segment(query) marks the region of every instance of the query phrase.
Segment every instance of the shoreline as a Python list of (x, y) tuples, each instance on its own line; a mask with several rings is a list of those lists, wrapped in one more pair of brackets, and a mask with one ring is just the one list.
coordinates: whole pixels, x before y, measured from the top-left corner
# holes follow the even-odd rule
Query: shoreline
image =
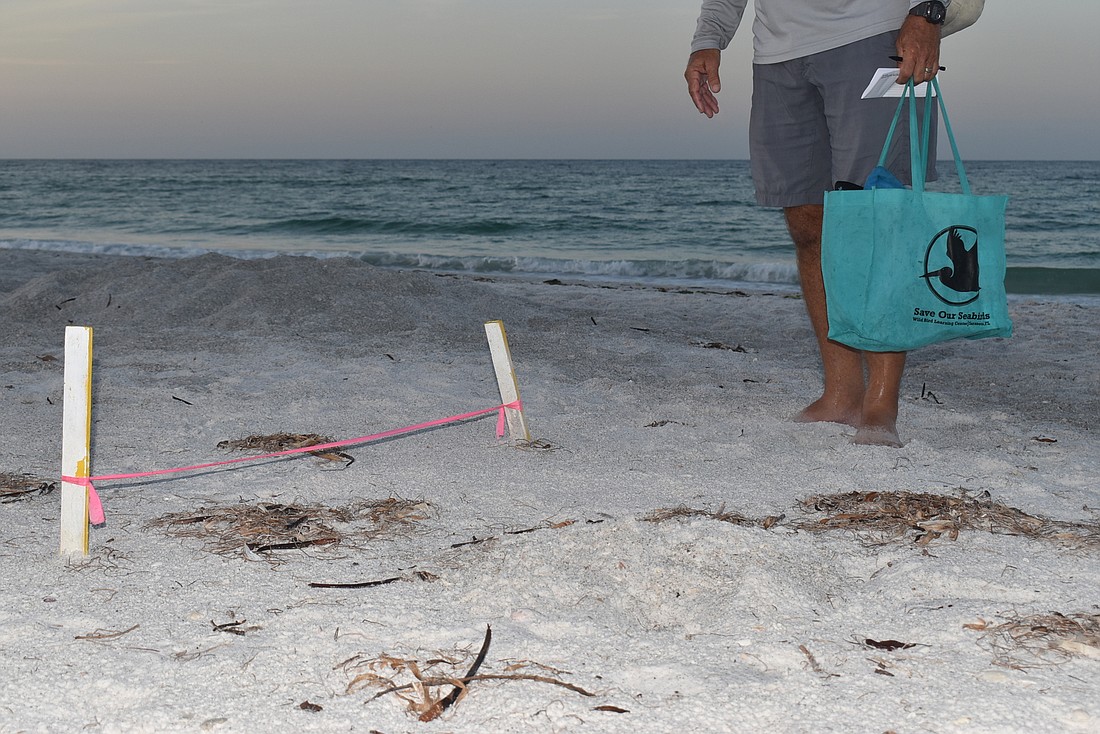
[[(561, 731), (628, 732), (785, 730), (1090, 731), (1100, 726), (1100, 645), (1011, 650), (988, 630), (1040, 614), (1091, 615), (1100, 585), (1095, 546), (1042, 535), (943, 526), (923, 543), (916, 523), (951, 519), (932, 514), (898, 530), (809, 531), (831, 499), (849, 494), (990, 501), (1087, 530), (1100, 522), (1100, 383), (1094, 351), (1100, 304), (1013, 298), (1014, 338), (938, 345), (913, 353), (902, 390), (900, 449), (854, 445), (850, 427), (789, 421), (819, 388), (817, 356), (801, 300), (789, 293), (699, 292), (384, 271), (353, 260), (142, 259), (0, 252), (0, 471), (52, 478), (60, 455), (61, 339), (70, 321), (95, 327), (93, 474), (150, 470), (229, 457), (218, 444), (256, 434), (315, 433), (339, 440), (498, 404), (482, 322), (504, 319), (533, 436), (543, 443), (521, 451), (496, 440), (488, 419), (349, 449), (353, 464), (309, 458), (168, 479), (100, 484), (109, 526), (93, 532), (89, 559), (56, 558), (57, 492), (0, 504), (8, 525), (0, 582), (13, 592), (0, 617), (0, 646), (10, 670), (0, 688), (0, 717), (17, 729), (77, 729), (96, 722), (103, 731)], [(453, 660), (463, 674), (490, 624), (494, 635), (483, 673), (534, 670), (584, 688), (593, 698), (532, 681), (483, 681), (439, 720), (421, 724), (394, 695), (371, 701), (367, 673), (404, 678), (381, 660)], [(210, 521), (194, 522), (192, 536), (171, 535), (169, 516), (223, 513), (242, 505), (310, 508), (311, 522), (344, 534), (339, 542), (282, 551), (211, 550)], [(363, 502), (389, 502), (407, 513), (384, 527), (367, 526)], [(369, 582), (399, 579), (376, 588), (319, 588), (309, 584)], [(886, 651), (867, 642), (899, 641), (912, 646)]]
[[(351, 258), (393, 272), (424, 272), (461, 278), (532, 282), (556, 281), (583, 284), (628, 287), (681, 288), (711, 290), (738, 289), (798, 291), (797, 275), (794, 262), (741, 264), (746, 269), (761, 268), (778, 278), (778, 271), (789, 270), (790, 280), (732, 280), (658, 276), (643, 277), (621, 274), (538, 272), (514, 272), (505, 270), (436, 268), (408, 263), (377, 262), (378, 256), (371, 257), (351, 251), (285, 251), (269, 249), (195, 248), (130, 245), (71, 245), (48, 240), (46, 248), (39, 241), (28, 247), (0, 246), (0, 251), (40, 253), (81, 261), (87, 258), (126, 258), (168, 260), (187, 259), (212, 254), (243, 260), (300, 257), (318, 260)], [(1062, 300), (1100, 301), (1100, 268), (1010, 265), (1005, 276), (1009, 298), (1048, 298)], [(40, 259), (32, 254), (30, 261)], [(89, 251), (89, 246), (102, 251)]]

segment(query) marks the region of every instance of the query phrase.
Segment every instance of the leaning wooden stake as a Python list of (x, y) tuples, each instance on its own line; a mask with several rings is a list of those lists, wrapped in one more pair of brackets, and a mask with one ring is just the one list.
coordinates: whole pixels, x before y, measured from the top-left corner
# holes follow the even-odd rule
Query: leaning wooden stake
[[(520, 401), (518, 385), (502, 320), (485, 322), (485, 328), (502, 401), (505, 405)], [(530, 442), (530, 436), (523, 408), (505, 408), (505, 416), (511, 439), (516, 442)]]
[[(75, 477), (90, 477), (91, 385), (92, 351), (92, 327), (66, 327), (63, 404), (62, 476)], [(62, 555), (77, 554), (88, 555), (89, 502), (87, 486), (62, 481), (60, 551)]]

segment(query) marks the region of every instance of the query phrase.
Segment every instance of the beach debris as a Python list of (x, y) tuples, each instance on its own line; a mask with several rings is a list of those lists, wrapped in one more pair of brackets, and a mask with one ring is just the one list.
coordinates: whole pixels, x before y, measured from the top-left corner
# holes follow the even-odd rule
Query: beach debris
[[(193, 406), (194, 404), (184, 399), (174, 395), (171, 395), (172, 400), (177, 401), (189, 406)], [(220, 443), (219, 446), (220, 448)]]
[(43, 480), (31, 474), (25, 473), (19, 474), (4, 472), (0, 472), (0, 503), (9, 503), (29, 499), (35, 496), (47, 495), (57, 489), (57, 483)]
[(213, 620), (210, 620), (213, 631), (230, 633), (239, 636), (244, 636), (249, 632), (260, 631), (262, 627), (255, 625), (244, 627), (243, 625), (247, 624), (247, 620), (235, 620), (223, 623), (217, 623)]
[(1016, 618), (994, 626), (981, 618), (977, 624), (965, 624), (964, 628), (983, 632), (978, 644), (994, 653), (994, 664), (1015, 669), (1062, 664), (1074, 658), (1088, 658), (1100, 660), (1100, 613), (1070, 613), (1052, 612)]
[(692, 346), (707, 349), (713, 349), (729, 351), (740, 353), (747, 353), (747, 351), (740, 343), (733, 347), (719, 341), (697, 341), (692, 342)]
[(129, 555), (110, 545), (113, 538), (105, 541), (105, 545), (92, 549), (88, 556), (80, 557), (71, 557), (66, 560), (66, 570), (72, 572), (83, 572), (94, 571), (105, 576), (124, 576), (132, 573), (132, 563)]
[(391, 577), (385, 579), (361, 582), (339, 583), (313, 582), (309, 583), (309, 588), (351, 589), (371, 588), (379, 586), (386, 585), (400, 581), (405, 580), (403, 577)]
[(298, 708), (304, 711), (307, 711), (313, 713), (317, 713), (323, 710), (323, 706), (306, 700), (299, 704)]
[(875, 664), (875, 668), (873, 669), (873, 673), (889, 677), (895, 677), (894, 673), (889, 671), (890, 666), (889, 662), (885, 660), (869, 658), (869, 661)]
[(654, 428), (663, 427), (667, 425), (673, 425), (688, 426), (689, 424), (679, 421), (664, 419), (660, 419), (647, 424), (643, 427), (650, 428)]
[(812, 671), (827, 678), (834, 677), (840, 677), (839, 674), (829, 672), (822, 667), (818, 662), (815, 657), (806, 645), (799, 645), (799, 649), (807, 659), (807, 663)]
[(536, 438), (527, 440), (518, 440), (515, 444), (515, 448), (522, 450), (542, 453), (546, 453), (561, 450), (562, 447), (545, 439)]
[(167, 514), (150, 522), (147, 527), (159, 529), (172, 537), (202, 539), (207, 550), (222, 555), (239, 553), (243, 547), (246, 557), (286, 550), (295, 550), (316, 546), (336, 546), (392, 537), (406, 531), (430, 516), (430, 505), (425, 501), (388, 498), (383, 500), (368, 500), (341, 507), (330, 507), (322, 504), (308, 505), (268, 503), (203, 506), (195, 511)]
[[(227, 450), (252, 451), (265, 454), (336, 442), (334, 438), (312, 433), (281, 433), (251, 435), (241, 439), (220, 441), (216, 448)], [(316, 452), (307, 452), (312, 455), (330, 461), (345, 461), (345, 468), (350, 467), (355, 460), (350, 454), (332, 450), (321, 450)]]
[(1057, 443), (1057, 438), (1042, 435), (1038, 435), (1031, 438), (1033, 440), (1040, 443), (1051, 443), (1049, 444)]
[(520, 535), (547, 529), (555, 530), (564, 528), (575, 524), (576, 520), (563, 520), (565, 521), (553, 522), (547, 521), (539, 525), (527, 528), (505, 531), (504, 535)]
[(486, 630), (482, 645), (474, 661), (461, 681), (455, 681), (454, 687), (448, 695), (438, 701), (420, 715), (419, 720), (423, 722), (431, 721), (439, 717), (445, 710), (465, 697), (467, 690), (466, 682), (478, 672), (485, 660), (492, 637), (491, 626), (486, 624)]
[[(548, 520), (535, 526), (519, 529), (503, 531), (502, 535), (521, 535), (543, 530), (558, 530), (574, 525), (578, 521), (570, 519), (556, 522), (552, 522)], [(488, 536), (479, 538), (474, 536), (469, 540), (451, 544), (450, 549), (458, 548), (466, 546), (476, 545), (498, 540), (502, 536)], [(586, 521), (590, 523), (594, 521)]]
[[(453, 653), (438, 653), (430, 659), (423, 661), (384, 654), (371, 658), (358, 654), (334, 667), (352, 678), (345, 691), (349, 694), (368, 688), (382, 688), (363, 703), (370, 703), (391, 693), (406, 703), (407, 709), (424, 723), (437, 718), (449, 708), (462, 701), (469, 691), (469, 683), (476, 681), (530, 681), (558, 686), (587, 697), (596, 697), (594, 693), (560, 678), (567, 672), (529, 661), (508, 664), (503, 673), (481, 673), (492, 639), (492, 628), (488, 625), (478, 652), (464, 674), (458, 674), (472, 652), (460, 650)], [(445, 696), (439, 697), (433, 689), (450, 686), (452, 690)], [(536, 665), (543, 673), (514, 672)], [(409, 682), (399, 682), (411, 678)]]
[(126, 629), (119, 631), (98, 629), (91, 633), (75, 636), (74, 639), (84, 641), (88, 641), (101, 642), (115, 640), (139, 628), (141, 624), (136, 624)]
[(310, 546), (331, 544), (337, 542), (338, 538), (324, 537), (320, 537), (307, 540), (293, 541), (277, 543), (271, 543), (262, 545), (246, 544), (247, 549), (253, 553), (261, 553), (284, 550), (296, 550), (305, 548)]
[(488, 536), (480, 538), (476, 536), (472, 536), (471, 540), (467, 541), (462, 541), (457, 543), (451, 544), (450, 548), (454, 549), (467, 546), (476, 545), (497, 540), (498, 540), (498, 536)]
[[(719, 506), (718, 510), (713, 511), (691, 508), (683, 505), (671, 508), (658, 509), (641, 518), (644, 522), (657, 523), (674, 519), (703, 518), (744, 526), (763, 526), (765, 521), (750, 519), (739, 513), (726, 510), (724, 504)], [(774, 520), (768, 525), (769, 529), (775, 523), (776, 519), (768, 518)]]
[(614, 705), (601, 705), (593, 708), (594, 711), (607, 712), (621, 714), (625, 714), (630, 713), (630, 711)]
[(892, 652), (899, 650), (912, 648), (917, 646), (917, 643), (907, 643), (894, 640), (884, 640), (880, 641), (869, 638), (864, 638), (861, 643), (865, 646), (880, 650)]
[(938, 405), (942, 405), (943, 404), (931, 390), (927, 390), (927, 383), (923, 383), (920, 398), (918, 399), (931, 401)]
[(811, 518), (794, 523), (797, 529), (815, 532), (846, 530), (865, 536), (873, 536), (873, 543), (912, 539), (917, 545), (924, 546), (943, 538), (955, 541), (961, 531), (979, 531), (1049, 540), (1075, 547), (1100, 547), (1100, 523), (1060, 521), (1033, 515), (992, 500), (988, 492), (974, 495), (960, 487), (958, 495), (951, 496), (901, 491), (891, 492), (850, 492), (841, 494), (812, 496), (799, 502), (801, 509), (808, 513), (825, 514), (824, 518)]

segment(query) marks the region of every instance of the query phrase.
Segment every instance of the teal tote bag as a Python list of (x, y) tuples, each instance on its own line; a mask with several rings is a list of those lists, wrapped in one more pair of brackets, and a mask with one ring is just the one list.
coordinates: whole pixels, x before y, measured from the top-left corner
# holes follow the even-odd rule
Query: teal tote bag
[[(971, 192), (936, 79), (932, 80), (924, 108), (922, 135), (918, 135), (916, 102), (911, 81), (901, 99), (878, 164), (863, 190), (826, 191), (822, 239), (822, 267), (826, 296), (830, 339), (864, 351), (906, 351), (937, 342), (960, 338), (1009, 337), (1012, 331), (1004, 285), (1005, 270), (1004, 227), (1007, 196), (976, 196)], [(961, 184), (961, 194), (925, 191), (925, 176), (934, 86)], [(910, 148), (913, 188), (902, 188), (882, 166), (905, 104), (909, 105)]]

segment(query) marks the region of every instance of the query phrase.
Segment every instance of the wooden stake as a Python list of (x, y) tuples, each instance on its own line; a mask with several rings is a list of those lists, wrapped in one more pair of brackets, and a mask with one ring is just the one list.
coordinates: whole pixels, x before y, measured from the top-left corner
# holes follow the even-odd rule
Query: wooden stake
[[(502, 404), (509, 404), (520, 400), (518, 385), (502, 320), (485, 322), (485, 327), (502, 402)], [(516, 442), (527, 442), (531, 440), (525, 416), (522, 408), (505, 408), (505, 415), (511, 439)]]
[[(92, 327), (67, 327), (65, 337), (64, 383), (63, 394), (62, 476), (90, 477), (91, 387), (92, 349)], [(62, 481), (60, 551), (62, 555), (75, 554), (88, 555), (88, 489), (84, 486)]]

